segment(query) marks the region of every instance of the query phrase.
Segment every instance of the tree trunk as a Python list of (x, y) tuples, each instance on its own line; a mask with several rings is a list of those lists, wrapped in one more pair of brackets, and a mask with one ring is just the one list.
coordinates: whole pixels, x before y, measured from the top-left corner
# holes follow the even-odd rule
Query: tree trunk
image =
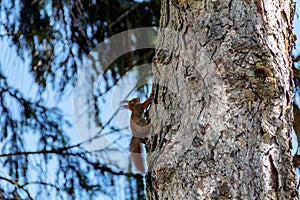
[(157, 65), (153, 67), (154, 101), (150, 114), (153, 128), (153, 132), (146, 145), (148, 154), (147, 193), (148, 199), (297, 199), (297, 193), (291, 155), (292, 99), (292, 77), (291, 52), (293, 40), (292, 33), (292, 22), (294, 7), (292, 1), (270, 0), (239, 1), (227, 0), (203, 0), (199, 1), (163, 0), (156, 58)]

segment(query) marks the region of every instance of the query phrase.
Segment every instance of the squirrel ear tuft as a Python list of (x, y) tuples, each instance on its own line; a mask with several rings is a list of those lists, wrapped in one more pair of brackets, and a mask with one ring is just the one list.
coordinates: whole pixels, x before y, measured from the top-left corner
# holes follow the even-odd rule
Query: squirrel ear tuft
[(136, 98), (137, 103), (140, 103), (140, 98)]

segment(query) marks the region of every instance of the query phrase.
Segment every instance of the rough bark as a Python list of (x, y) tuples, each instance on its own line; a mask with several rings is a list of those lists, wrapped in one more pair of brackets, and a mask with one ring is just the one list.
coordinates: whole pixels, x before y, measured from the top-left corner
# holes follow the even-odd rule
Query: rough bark
[(291, 155), (292, 99), (292, 72), (291, 68), (292, 22), (294, 7), (292, 1), (272, 0), (201, 0), (197, 1), (175, 0), (162, 0), (160, 28), (156, 59), (157, 65), (153, 68), (154, 94), (155, 106), (151, 107), (152, 134), (146, 145), (148, 153), (147, 195), (148, 199), (297, 199), (297, 193)]

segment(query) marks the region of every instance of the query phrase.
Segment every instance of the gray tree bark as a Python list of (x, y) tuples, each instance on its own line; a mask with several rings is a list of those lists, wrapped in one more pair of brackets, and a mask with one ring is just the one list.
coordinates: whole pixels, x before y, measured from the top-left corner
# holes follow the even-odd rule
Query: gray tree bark
[(160, 28), (156, 58), (157, 65), (153, 68), (154, 104), (151, 108), (150, 113), (153, 129), (146, 145), (148, 154), (147, 199), (298, 199), (291, 155), (291, 130), (293, 117), (292, 108), (292, 86), (291, 51), (293, 42), (292, 23), (294, 8), (292, 1), (272, 0), (162, 0)]

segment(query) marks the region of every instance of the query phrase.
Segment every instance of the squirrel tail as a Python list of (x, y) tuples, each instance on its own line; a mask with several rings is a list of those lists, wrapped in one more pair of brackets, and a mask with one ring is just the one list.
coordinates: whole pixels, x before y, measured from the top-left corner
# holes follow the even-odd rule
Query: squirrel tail
[(143, 142), (142, 138), (132, 137), (130, 144), (131, 159), (133, 162), (136, 168), (140, 173), (145, 174), (145, 168), (144, 163), (145, 163), (144, 159), (144, 155), (142, 151), (142, 142)]

